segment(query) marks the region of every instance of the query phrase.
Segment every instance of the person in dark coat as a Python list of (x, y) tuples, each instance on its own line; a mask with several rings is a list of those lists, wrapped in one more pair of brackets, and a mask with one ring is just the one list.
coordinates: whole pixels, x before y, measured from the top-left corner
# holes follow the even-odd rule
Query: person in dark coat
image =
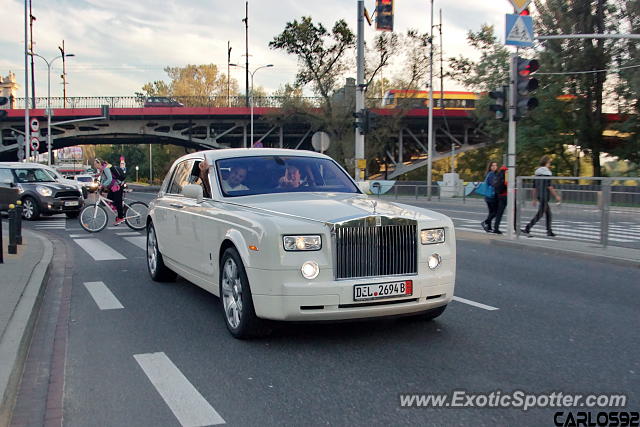
[(497, 204), (495, 219), (495, 223), (491, 231), (496, 234), (503, 234), (500, 230), (500, 225), (503, 214), (506, 207), (507, 201), (507, 188), (506, 173), (508, 169), (505, 165), (500, 167), (497, 173), (493, 184), (496, 196)]
[(546, 220), (547, 235), (551, 237), (556, 236), (552, 229), (552, 217), (549, 204), (550, 196), (553, 195), (558, 203), (562, 200), (551, 183), (551, 179), (545, 177), (553, 176), (549, 168), (551, 165), (551, 159), (547, 154), (540, 159), (540, 167), (535, 172), (535, 176), (541, 178), (534, 181), (534, 192), (533, 201), (534, 205), (538, 202), (538, 210), (536, 214), (521, 232), (525, 234), (529, 235), (531, 229), (544, 215)]

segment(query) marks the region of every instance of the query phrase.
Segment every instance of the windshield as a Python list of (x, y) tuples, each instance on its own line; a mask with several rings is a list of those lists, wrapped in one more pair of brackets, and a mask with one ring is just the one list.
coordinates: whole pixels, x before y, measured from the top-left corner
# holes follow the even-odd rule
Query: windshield
[(255, 156), (253, 157), (242, 157), (220, 160), (216, 162), (220, 186), (225, 196), (238, 196), (287, 192), (326, 192), (359, 193), (358, 188), (340, 167), (333, 160), (310, 157), (288, 156)]
[(62, 177), (59, 176), (53, 171), (45, 169), (43, 169), (52, 179), (56, 181)]
[(18, 184), (19, 183), (47, 182), (52, 182), (56, 181), (44, 170), (39, 168), (34, 168), (32, 169), (14, 169), (14, 173), (16, 174)]

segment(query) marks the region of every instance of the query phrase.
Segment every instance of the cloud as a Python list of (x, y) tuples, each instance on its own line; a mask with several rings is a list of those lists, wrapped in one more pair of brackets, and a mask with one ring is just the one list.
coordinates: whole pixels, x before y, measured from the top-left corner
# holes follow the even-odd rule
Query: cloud
[[(35, 51), (48, 59), (59, 55), (58, 47), (64, 38), (67, 51), (77, 56), (68, 60), (69, 93), (78, 96), (117, 95), (131, 95), (146, 82), (166, 78), (163, 67), (191, 64), (214, 63), (226, 72), (227, 40), (232, 44), (232, 61), (244, 64), (245, 42), (244, 22), (245, 1), (169, 0), (164, 1), (140, 0), (133, 2), (126, 0), (60, 0), (55, 2), (34, 2), (33, 12), (37, 19), (34, 26)], [(355, 32), (356, 24), (356, 2), (343, 0), (327, 0), (319, 2), (251, 0), (249, 4), (249, 52), (250, 68), (270, 63), (275, 67), (257, 72), (254, 83), (272, 91), (296, 78), (297, 59), (282, 52), (269, 49), (268, 44), (291, 20), (310, 15), (329, 29), (337, 19), (345, 19)], [(438, 9), (442, 6), (445, 57), (475, 54), (464, 44), (468, 29), (478, 29), (483, 22), (495, 24), (499, 34), (503, 29), (504, 13), (511, 11), (508, 2), (494, 2), (471, 0), (435, 1), (436, 25)], [(24, 78), (23, 40), (24, 34), (24, 2), (17, 0), (3, 0), (3, 15), (11, 18), (4, 20), (5, 29), (0, 34), (0, 51), (4, 52), (0, 64), (0, 74), (6, 75), (9, 70), (16, 72), (20, 85)], [(404, 32), (410, 27), (424, 32), (429, 28), (429, 3), (423, 0), (395, 1), (395, 31)], [(36, 67), (36, 86), (39, 95), (46, 93), (46, 68), (41, 61)], [(52, 95), (60, 91), (60, 65), (58, 61), (52, 71)], [(244, 70), (234, 69), (232, 74), (244, 89)], [(375, 30), (367, 26), (365, 31), (368, 41), (375, 36)]]

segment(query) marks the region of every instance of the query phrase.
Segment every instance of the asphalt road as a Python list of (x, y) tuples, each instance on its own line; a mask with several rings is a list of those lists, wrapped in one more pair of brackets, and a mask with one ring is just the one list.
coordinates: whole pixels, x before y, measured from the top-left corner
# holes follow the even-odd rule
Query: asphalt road
[[(522, 390), (528, 393), (558, 392), (584, 394), (607, 392), (627, 394), (629, 403), (626, 410), (640, 410), (640, 311), (640, 270), (562, 256), (552, 256), (473, 241), (458, 240), (458, 274), (455, 294), (467, 302), (453, 301), (441, 317), (431, 322), (400, 319), (334, 324), (278, 324), (270, 336), (252, 341), (237, 341), (226, 332), (218, 298), (181, 279), (174, 283), (160, 284), (150, 281), (145, 265), (144, 234), (136, 234), (123, 225), (92, 235), (80, 230), (77, 221), (54, 217), (25, 225), (66, 241), (73, 259), (71, 304), (65, 372), (64, 424), (70, 426), (103, 425), (167, 426), (211, 423), (216, 420), (236, 425), (552, 425), (555, 409), (404, 408), (400, 407), (400, 393), (445, 393), (463, 389), (473, 393)], [(94, 260), (96, 253), (116, 259)], [(146, 200), (152, 195), (136, 195)]]

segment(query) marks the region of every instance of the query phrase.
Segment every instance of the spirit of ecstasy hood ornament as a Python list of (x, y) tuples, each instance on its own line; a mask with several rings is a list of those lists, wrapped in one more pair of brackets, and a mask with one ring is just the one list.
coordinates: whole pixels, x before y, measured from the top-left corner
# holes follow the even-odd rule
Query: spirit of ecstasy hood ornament
[(377, 201), (372, 201), (373, 210), (373, 214), (376, 214)]

